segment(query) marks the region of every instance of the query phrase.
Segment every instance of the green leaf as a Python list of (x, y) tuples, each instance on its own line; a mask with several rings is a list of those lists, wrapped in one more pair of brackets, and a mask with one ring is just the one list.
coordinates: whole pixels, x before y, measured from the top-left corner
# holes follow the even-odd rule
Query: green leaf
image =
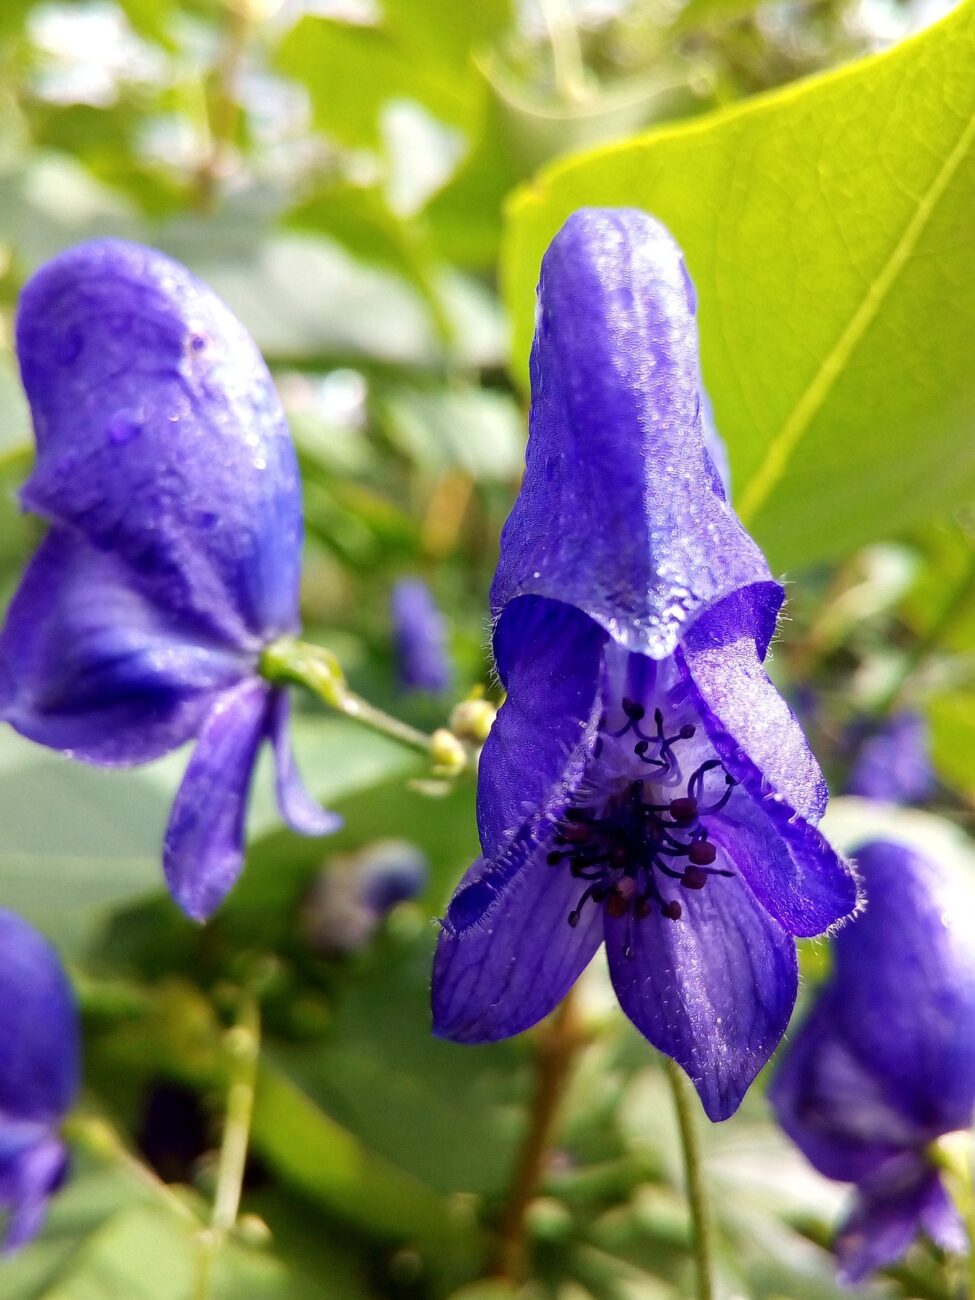
[[(49, 935), (70, 957), (82, 952), (109, 911), (162, 890), (161, 844), (168, 811), (188, 755), (184, 751), (137, 771), (106, 771), (71, 761), (24, 740), (9, 729), (0, 731), (0, 822), (4, 829), (0, 852), (0, 903), (20, 912)], [(404, 747), (342, 719), (320, 716), (296, 718), (293, 730), (294, 744), (306, 783), (327, 805), (410, 771), (416, 760)], [(282, 827), (274, 796), (269, 754), (263, 754), (255, 782), (247, 825), (251, 844)]]
[(351, 23), (318, 16), (305, 16), (288, 32), (277, 53), (281, 71), (305, 83), (310, 92), (318, 126), (343, 143), (352, 146), (378, 146), (380, 109), (393, 97), (417, 100), (443, 121), (471, 130), (480, 110), (483, 88), (466, 66), (469, 56), (505, 26), (510, 14), (506, 0), (459, 6), (451, 0), (395, 0), (385, 6), (385, 20), (381, 26)]
[(368, 1151), (355, 1137), (329, 1117), (317, 1104), (281, 1071), (265, 1063), (260, 1071), (252, 1131), (253, 1146), (281, 1177), (342, 1217), (380, 1235), (429, 1243), (441, 1240), (447, 1217), (447, 1205), (440, 1196), (388, 1162)]
[[(79, 1154), (65, 1187), (53, 1198), (46, 1225), (39, 1239), (2, 1266), (4, 1300), (189, 1300), (198, 1293), (194, 1289), (200, 1252), (196, 1225), (190, 1214), (181, 1215), (161, 1187), (156, 1195), (120, 1166), (99, 1163), (87, 1154)], [(217, 1253), (209, 1300), (312, 1300), (321, 1294), (318, 1284), (270, 1254), (228, 1238)]]
[(516, 358), (524, 365), (532, 328), (535, 284), (542, 252), (566, 216), (580, 205), (640, 205), (664, 221), (682, 245), (699, 292), (704, 373), (721, 430), (730, 447), (739, 509), (778, 569), (841, 553), (855, 545), (903, 529), (969, 497), (975, 487), (975, 369), (969, 364), (975, 323), (975, 248), (970, 230), (975, 171), (975, 4), (967, 0), (945, 20), (890, 52), (686, 125), (661, 130), (553, 167), (511, 202), (504, 272), (517, 332)]
[(970, 800), (975, 799), (975, 768), (971, 759), (975, 751), (975, 688), (952, 690), (935, 698), (928, 707), (928, 717), (931, 733), (932, 756), (936, 769), (942, 778)]
[(476, 481), (510, 482), (516, 480), (523, 464), (525, 431), (524, 420), (517, 404), (508, 394), (459, 384), (455, 388), (424, 392), (406, 389), (394, 392), (383, 403), (384, 422), (390, 437), (403, 453), (431, 472), (439, 473), (447, 466), (459, 468)]
[(82, 766), (30, 744), (8, 729), (0, 732), (0, 822), (4, 828), (0, 852), (0, 903), (24, 914), (72, 957), (85, 946), (100, 918), (114, 906), (160, 888), (159, 852), (167, 806), (165, 787), (151, 772), (109, 772)]
[(326, 1043), (283, 1049), (278, 1057), (301, 1087), (333, 1117), (389, 1161), (429, 1187), (445, 1193), (453, 1189), (488, 1196), (501, 1196), (510, 1176), (519, 1121), (515, 1106), (524, 1100), (528, 1075), (525, 1043), (484, 1046), (457, 1045), (435, 1038), (430, 1031), (429, 986), (435, 939), (434, 926), (425, 924), (407, 943), (390, 934), (363, 957), (360, 970), (351, 973), (338, 992)]
[(300, 229), (312, 230), (334, 239), (363, 261), (385, 267), (410, 280), (426, 295), (431, 292), (429, 251), (424, 249), (412, 226), (392, 212), (379, 188), (337, 183), (325, 185), (306, 199), (286, 217), (289, 224)]

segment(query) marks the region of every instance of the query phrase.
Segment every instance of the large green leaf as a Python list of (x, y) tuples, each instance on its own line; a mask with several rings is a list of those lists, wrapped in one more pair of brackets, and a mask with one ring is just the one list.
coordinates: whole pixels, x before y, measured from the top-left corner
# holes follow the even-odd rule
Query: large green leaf
[[(0, 732), (0, 821), (4, 832), (0, 848), (0, 904), (18, 910), (50, 935), (65, 953), (78, 955), (110, 910), (162, 889), (161, 842), (168, 810), (186, 760), (185, 751), (138, 771), (104, 771), (78, 764), (33, 745), (9, 730)], [(308, 787), (329, 804), (408, 772), (415, 760), (402, 746), (341, 719), (318, 716), (297, 719), (294, 729), (295, 746)], [(248, 825), (250, 843), (281, 827), (272, 789), (269, 755), (264, 755), (255, 781)]]
[(508, 297), (516, 320), (518, 365), (525, 362), (533, 319), (533, 292), (542, 251), (568, 213), (582, 205), (637, 205), (662, 218), (682, 244), (699, 291), (704, 373), (733, 460), (736, 498), (743, 516), (780, 568), (828, 556), (934, 515), (975, 491), (975, 370), (970, 361), (975, 331), (975, 5), (969, 0), (941, 23), (886, 54), (686, 125), (660, 131), (557, 165), (516, 195), (511, 205), (505, 267)]

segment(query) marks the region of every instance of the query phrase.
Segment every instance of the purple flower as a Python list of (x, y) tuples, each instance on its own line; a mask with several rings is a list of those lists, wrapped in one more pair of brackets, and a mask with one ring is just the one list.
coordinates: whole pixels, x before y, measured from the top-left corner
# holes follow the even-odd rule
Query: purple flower
[(781, 1060), (769, 1092), (780, 1124), (821, 1174), (857, 1185), (852, 1209), (835, 1242), (843, 1277), (852, 1283), (900, 1257), (921, 1230), (950, 1250), (964, 1247), (961, 1224), (926, 1150), (941, 1134), (970, 1127), (975, 1096), (975, 893), (956, 867), (945, 861), (933, 863), (903, 845), (879, 841), (864, 846), (856, 855), (870, 901), (865, 913), (835, 935), (833, 973)]
[(368, 845), (358, 853), (337, 858), (319, 872), (304, 907), (304, 930), (313, 948), (324, 955), (346, 955), (362, 949), (373, 937), (388, 913), (399, 904), (413, 899), (425, 889), (429, 879), (429, 861), (415, 845), (402, 840), (381, 840)]
[(428, 586), (419, 578), (404, 578), (396, 583), (392, 593), (391, 604), (400, 686), (405, 691), (442, 692), (448, 689), (451, 677), (447, 648), (447, 630), (444, 618), (437, 606)]
[(17, 323), (17, 348), (37, 441), (37, 467), (20, 495), (24, 506), (49, 521), (50, 529), (15, 595), (0, 640), (0, 714), (23, 735), (83, 761), (107, 766), (141, 764), (196, 738), (196, 747), (175, 802), (164, 842), (164, 868), (171, 892), (186, 914), (203, 921), (219, 905), (241, 868), (247, 795), (257, 752), (265, 738), (275, 747), (281, 814), (299, 832), (319, 835), (335, 828), (336, 819), (315, 806), (297, 779), (287, 737), (289, 704), (286, 694), (264, 682), (257, 671), (263, 646), (296, 630), (302, 519), (295, 453), (270, 376), (248, 333), (214, 294), (183, 267), (151, 249), (112, 240), (74, 247), (42, 268), (24, 290)]
[(934, 774), (929, 755), (927, 723), (921, 714), (906, 711), (891, 716), (871, 730), (861, 731), (854, 739), (859, 742), (858, 752), (847, 786), (847, 793), (875, 800), (894, 803), (922, 802), (933, 792)]
[(4, 1250), (10, 1252), (30, 1241), (42, 1227), (49, 1197), (57, 1190), (67, 1171), (68, 1153), (56, 1129), (76, 1097), (79, 1079), (79, 1032), (73, 995), (56, 952), (34, 929), (13, 913), (0, 908), (0, 1040), (4, 1045), (0, 1057), (0, 1206), (8, 1213)]
[(664, 229), (642, 212), (625, 210), (579, 210), (556, 236), (543, 261), (532, 369), (531, 429), (524, 485), (504, 530), (492, 598), (497, 669), (509, 694), (481, 755), (477, 815), (483, 854), (461, 882), (444, 919), (434, 967), (434, 1031), (457, 1041), (480, 1042), (516, 1034), (552, 1011), (605, 940), (612, 980), (623, 1009), (647, 1038), (686, 1069), (714, 1120), (731, 1115), (786, 1028), (797, 991), (794, 935), (818, 934), (855, 909), (855, 879), (816, 829), (828, 793), (796, 720), (761, 668), (783, 593), (730, 507), (703, 441), (693, 294), (680, 252)]

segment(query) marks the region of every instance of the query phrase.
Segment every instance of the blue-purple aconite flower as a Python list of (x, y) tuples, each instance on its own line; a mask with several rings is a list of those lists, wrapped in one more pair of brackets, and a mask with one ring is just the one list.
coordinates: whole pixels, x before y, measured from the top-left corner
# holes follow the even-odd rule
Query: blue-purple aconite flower
[(483, 854), (461, 882), (444, 919), (434, 968), (434, 1031), (457, 1041), (480, 1042), (516, 1034), (552, 1011), (605, 940), (611, 978), (623, 1009), (648, 1039), (687, 1070), (713, 1120), (730, 1116), (783, 1033), (797, 994), (795, 935), (817, 935), (856, 908), (857, 888), (852, 873), (815, 828), (828, 799), (822, 776), (793, 715), (761, 667), (784, 593), (734, 513), (703, 440), (693, 291), (680, 252), (664, 228), (640, 211), (579, 210), (562, 227), (543, 259), (532, 361), (532, 405), (525, 482), (504, 531), (492, 598), (495, 657), (508, 696), (481, 755), (477, 815)]
[(318, 874), (304, 906), (304, 931), (313, 948), (324, 955), (346, 955), (360, 950), (373, 938), (387, 915), (398, 905), (415, 898), (427, 887), (430, 869), (428, 859), (415, 845), (403, 840), (380, 840), (366, 846), (355, 854), (336, 858)]
[(74, 1101), (79, 1085), (79, 1029), (73, 995), (57, 955), (45, 939), (17, 915), (0, 908), (0, 1110), (0, 1207), (7, 1218), (3, 1250), (11, 1252), (31, 1240), (42, 1227), (49, 1197), (59, 1188), (67, 1169), (68, 1153), (57, 1131), (61, 1120)]
[(975, 1096), (975, 890), (955, 864), (931, 861), (903, 845), (875, 840), (856, 853), (870, 902), (864, 913), (834, 937), (832, 974), (779, 1063), (769, 1094), (780, 1124), (821, 1174), (857, 1185), (851, 1211), (835, 1242), (843, 1278), (852, 1283), (900, 1257), (920, 1231), (949, 1249), (964, 1249), (964, 1232), (927, 1149), (941, 1134), (970, 1127)]
[(448, 655), (446, 622), (427, 584), (418, 578), (403, 578), (394, 585), (391, 599), (398, 677), (401, 688), (406, 691), (444, 692), (449, 688), (451, 677), (451, 669)]
[(923, 802), (932, 792), (936, 783), (929, 752), (927, 723), (922, 714), (904, 710), (887, 718), (874, 727), (861, 727), (851, 739), (858, 743), (858, 750), (847, 784), (847, 793), (870, 799), (893, 803)]
[(44, 266), (24, 289), (17, 322), (17, 349), (37, 442), (36, 468), (21, 494), (22, 505), (48, 520), (51, 529), (23, 578), (0, 636), (0, 715), (25, 736), (86, 762), (110, 766), (145, 763), (195, 738), (197, 744), (172, 811), (164, 842), (164, 866), (171, 893), (186, 913), (202, 921), (218, 906), (240, 872), (248, 790), (258, 748), (268, 738), (276, 753), (279, 801), (284, 818), (301, 833), (324, 834), (337, 820), (314, 805), (296, 777), (288, 740), (288, 698), (257, 675), (261, 650), (277, 636), (296, 632), (302, 519), (296, 459), (283, 413), (267, 369), (247, 331), (213, 293), (183, 267), (152, 249), (107, 239), (73, 248)]

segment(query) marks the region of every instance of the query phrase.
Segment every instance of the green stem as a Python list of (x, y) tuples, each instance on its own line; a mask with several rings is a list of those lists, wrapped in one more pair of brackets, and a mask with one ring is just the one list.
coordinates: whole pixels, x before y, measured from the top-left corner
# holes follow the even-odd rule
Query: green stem
[(580, 104), (590, 97), (590, 93), (578, 30), (572, 15), (565, 0), (540, 0), (540, 6), (548, 34), (551, 51), (556, 92), (561, 99), (570, 104)]
[(586, 1036), (579, 1022), (575, 992), (572, 988), (549, 1020), (539, 1029), (537, 1037), (536, 1084), (524, 1140), (519, 1152), (506, 1202), (494, 1264), (496, 1274), (517, 1286), (527, 1280), (527, 1249), (526, 1216), (542, 1178), (559, 1111), (577, 1054), (586, 1041)]
[(469, 760), (462, 742), (447, 729), (439, 729), (430, 736), (376, 707), (348, 688), (336, 657), (325, 648), (283, 637), (266, 648), (261, 659), (260, 671), (269, 681), (297, 683), (309, 690), (327, 706), (377, 733), (387, 736), (427, 756), (444, 775), (457, 776), (467, 767)]
[(260, 1015), (257, 1001), (251, 994), (243, 993), (236, 1024), (226, 1032), (225, 1046), (229, 1062), (229, 1082), (223, 1135), (218, 1162), (216, 1187), (209, 1226), (198, 1235), (199, 1253), (194, 1300), (209, 1300), (216, 1258), (225, 1236), (236, 1226), (242, 1190), (254, 1103), (260, 1043)]
[(697, 1300), (713, 1300), (714, 1294), (712, 1258), (712, 1230), (704, 1183), (702, 1158), (697, 1129), (694, 1099), (687, 1079), (680, 1067), (668, 1057), (664, 1059), (665, 1070), (672, 1093), (679, 1127), (684, 1163), (687, 1197), (692, 1226), (694, 1254), (697, 1279)]
[(223, 46), (213, 73), (213, 87), (208, 95), (205, 91), (204, 110), (207, 133), (206, 152), (196, 171), (194, 196), (197, 210), (210, 213), (214, 207), (218, 185), (226, 169), (242, 110), (239, 101), (239, 83), (242, 77), (253, 20), (249, 6), (241, 0), (225, 0), (225, 30)]

